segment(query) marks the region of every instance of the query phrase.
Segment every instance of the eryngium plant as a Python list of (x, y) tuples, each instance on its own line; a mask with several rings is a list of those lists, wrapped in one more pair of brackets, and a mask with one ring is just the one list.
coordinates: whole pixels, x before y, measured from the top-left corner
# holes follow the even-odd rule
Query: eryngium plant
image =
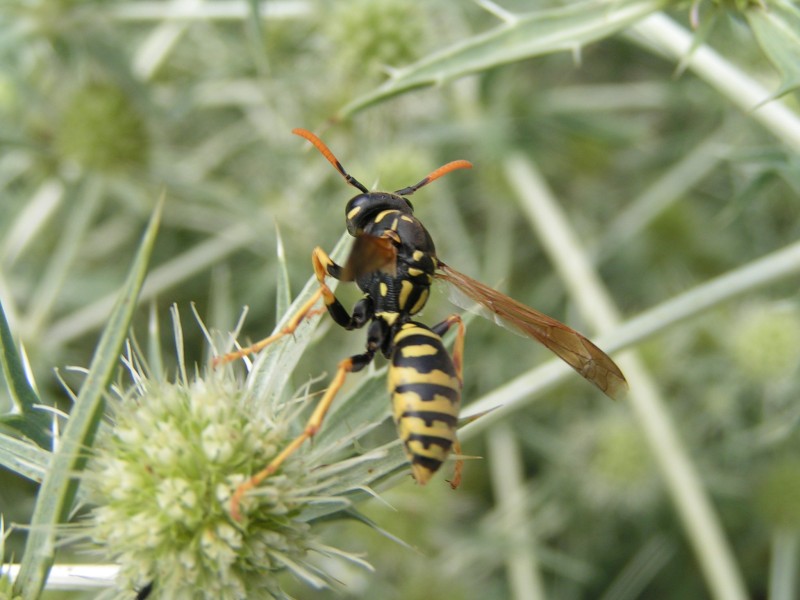
[[(87, 499), (94, 507), (87, 522), (89, 537), (106, 560), (120, 564), (119, 590), (134, 590), (153, 583), (153, 598), (283, 598), (277, 576), (286, 570), (315, 587), (331, 586), (335, 580), (314, 561), (323, 554), (369, 566), (356, 556), (318, 542), (314, 522), (339, 514), (359, 518), (351, 503), (369, 492), (369, 487), (402, 469), (404, 461), (397, 442), (355, 456), (356, 440), (379, 423), (389, 403), (374, 401), (385, 394), (385, 380), (378, 374), (362, 377), (361, 385), (349, 394), (343, 393), (313, 444), (306, 444), (283, 464), (282, 468), (245, 497), (238, 520), (231, 515), (230, 495), (247, 478), (264, 467), (302, 428), (308, 406), (318, 397), (309, 394), (310, 383), (299, 390), (288, 390), (289, 374), (309, 341), (311, 327), (307, 322), (292, 336), (269, 347), (250, 362), (244, 379), (235, 365), (196, 368), (192, 377), (179, 349), (178, 374), (173, 382), (155, 373), (135, 347), (130, 347), (124, 360), (132, 384), (117, 387), (110, 403), (110, 423), (100, 433), (85, 480)], [(173, 314), (178, 349), (182, 338), (177, 309)]]

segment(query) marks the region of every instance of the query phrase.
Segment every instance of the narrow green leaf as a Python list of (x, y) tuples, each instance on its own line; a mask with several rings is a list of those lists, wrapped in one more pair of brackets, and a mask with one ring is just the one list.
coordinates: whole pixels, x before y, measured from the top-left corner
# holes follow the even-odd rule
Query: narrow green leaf
[(535, 56), (562, 51), (576, 51), (585, 44), (613, 35), (661, 8), (665, 4), (664, 0), (625, 0), (606, 2), (585, 2), (523, 14), (490, 31), (463, 40), (430, 55), (411, 65), (396, 71), (388, 81), (371, 92), (356, 99), (341, 109), (338, 118), (344, 120), (360, 110), (393, 96), (416, 88), (434, 85), (466, 75)]
[(81, 471), (87, 460), (86, 449), (90, 448), (102, 415), (104, 393), (119, 363), (119, 357), (145, 276), (157, 231), (163, 204), (163, 196), (156, 207), (132, 266), (97, 347), (85, 381), (79, 393), (37, 497), (29, 535), (14, 590), (26, 599), (39, 598), (54, 558), (56, 535), (56, 525), (66, 520), (73, 505), (79, 483), (75, 476)]
[(248, 17), (244, 22), (251, 57), (260, 75), (265, 76), (269, 76), (269, 64), (268, 59), (270, 52), (267, 44), (266, 33), (264, 25), (265, 21), (264, 9), (262, 3), (258, 0), (248, 0)]
[(166, 377), (162, 349), (160, 341), (161, 331), (156, 303), (151, 301), (149, 312), (147, 347), (147, 364), (150, 370), (151, 376), (158, 381), (164, 381)]
[(276, 254), (279, 267), (277, 281), (276, 300), (276, 310), (277, 318), (279, 319), (288, 312), (292, 300), (289, 273), (285, 254), (285, 250), (279, 228), (276, 222), (275, 226), (276, 238)]
[(0, 301), (0, 361), (5, 379), (10, 395), (18, 413), (0, 417), (0, 424), (9, 430), (14, 431), (36, 442), (39, 446), (46, 448), (50, 446), (49, 426), (50, 418), (46, 413), (35, 408), (40, 402), (37, 394), (27, 379), (20, 355), (17, 351), (3, 307)]
[(17, 474), (39, 483), (43, 478), (51, 457), (51, 453), (27, 441), (0, 433), (0, 465)]
[(781, 74), (781, 83), (770, 99), (778, 97), (796, 89), (800, 88), (800, 10), (791, 3), (781, 0), (777, 0), (766, 6), (754, 5), (745, 12), (748, 21), (762, 50)]
[(387, 539), (401, 546), (408, 551), (418, 552), (415, 548), (404, 541), (400, 538), (392, 534), (380, 526), (374, 521), (354, 508), (349, 509), (338, 512), (332, 515), (327, 515), (313, 521), (316, 522), (322, 522), (329, 521), (334, 522), (342, 520), (353, 520), (363, 524), (372, 529)]
[(51, 440), (48, 431), (49, 421), (50, 417), (42, 411), (27, 413), (26, 415), (14, 414), (8, 414), (0, 417), (0, 431), (13, 435), (20, 436), (32, 440), (41, 447), (47, 449), (51, 444)]

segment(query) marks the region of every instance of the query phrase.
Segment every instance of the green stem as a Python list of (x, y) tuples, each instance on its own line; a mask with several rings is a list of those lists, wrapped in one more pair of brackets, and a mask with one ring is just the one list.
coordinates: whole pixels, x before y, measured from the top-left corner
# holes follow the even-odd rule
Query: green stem
[(78, 488), (77, 476), (83, 468), (88, 458), (87, 449), (91, 447), (102, 414), (104, 395), (109, 382), (117, 369), (119, 353), (127, 333), (155, 239), (163, 203), (163, 198), (156, 208), (115, 306), (93, 356), (91, 365), (71, 412), (57, 449), (53, 454), (46, 474), (38, 493), (31, 522), (31, 526), (14, 591), (26, 600), (39, 598), (55, 556), (58, 525), (66, 521), (72, 509)]
[(773, 94), (754, 79), (705, 44), (692, 51), (693, 35), (662, 13), (655, 13), (633, 26), (628, 35), (643, 46), (657, 50), (677, 60), (684, 60), (687, 67), (720, 92), (731, 102), (760, 123), (779, 139), (795, 151), (800, 150), (800, 117), (781, 100), (770, 100)]
[(798, 549), (800, 540), (796, 531), (780, 530), (774, 532), (772, 538), (772, 558), (770, 570), (769, 595), (770, 600), (791, 600), (797, 597), (797, 579)]
[(525, 486), (519, 448), (511, 428), (505, 423), (499, 423), (490, 430), (487, 440), (491, 465), (490, 470), (497, 511), (503, 523), (503, 535), (509, 539), (507, 555), (505, 559), (511, 597), (518, 600), (542, 600), (547, 598), (534, 548), (536, 541), (535, 533), (529, 531), (526, 499), (529, 492)]

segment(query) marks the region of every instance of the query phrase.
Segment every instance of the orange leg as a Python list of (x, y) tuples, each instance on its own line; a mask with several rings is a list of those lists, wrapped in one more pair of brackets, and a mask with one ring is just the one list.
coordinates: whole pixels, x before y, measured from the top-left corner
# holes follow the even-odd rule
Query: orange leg
[(348, 358), (340, 362), (335, 377), (307, 422), (302, 433), (289, 443), (266, 467), (239, 486), (231, 497), (230, 511), (233, 518), (237, 521), (241, 519), (241, 514), (239, 509), (242, 499), (247, 492), (257, 486), (265, 479), (276, 472), (281, 465), (308, 439), (312, 438), (319, 430), (326, 415), (336, 395), (344, 383), (347, 374), (364, 367), (373, 356), (369, 353), (369, 359), (366, 354)]
[(214, 358), (213, 366), (225, 364), (248, 355), (256, 353), (284, 336), (293, 334), (303, 320), (319, 314), (320, 310), (312, 310), (317, 301), (322, 297), (327, 307), (338, 303), (336, 297), (324, 281), (329, 266), (335, 266), (335, 262), (318, 246), (312, 253), (312, 262), (316, 277), (321, 286), (296, 313), (282, 329), (267, 337), (245, 348)]
[(464, 349), (465, 327), (461, 318), (459, 315), (451, 315), (446, 321), (457, 324), (458, 328), (454, 345), (452, 356), (452, 358), (459, 382), (463, 384), (463, 359)]
[[(457, 489), (461, 485), (464, 461), (460, 459), (457, 459), (454, 467), (454, 471), (452, 479), (448, 481), (448, 482), (453, 490)], [(459, 455), (462, 453), (460, 442), (456, 440), (453, 445), (452, 451)]]
[(228, 363), (248, 355), (257, 353), (264, 348), (279, 339), (294, 332), (302, 321), (315, 315), (320, 311), (311, 310), (323, 293), (322, 287), (312, 295), (312, 296), (298, 311), (289, 321), (285, 327), (271, 335), (247, 347), (213, 358), (213, 366), (217, 366)]
[[(321, 309), (313, 309), (321, 296), (328, 311), (340, 325), (346, 326), (356, 322), (356, 326), (364, 325), (362, 321), (348, 316), (344, 308), (324, 281), (327, 275), (338, 279), (343, 270), (318, 246), (312, 253), (312, 264), (320, 287), (291, 318), (285, 327), (268, 337), (246, 348), (226, 354), (214, 360), (214, 365), (226, 363), (249, 354), (257, 352), (277, 340), (294, 332), (303, 320), (317, 314)], [(292, 455), (306, 440), (312, 438), (318, 431), (336, 395), (343, 384), (348, 373), (360, 370), (373, 359), (375, 350), (369, 350), (362, 354), (351, 357), (340, 362), (335, 377), (307, 422), (302, 433), (289, 443), (266, 467), (239, 486), (232, 495), (230, 508), (232, 516), (238, 521), (241, 517), (239, 507), (245, 494), (278, 470), (288, 457)]]

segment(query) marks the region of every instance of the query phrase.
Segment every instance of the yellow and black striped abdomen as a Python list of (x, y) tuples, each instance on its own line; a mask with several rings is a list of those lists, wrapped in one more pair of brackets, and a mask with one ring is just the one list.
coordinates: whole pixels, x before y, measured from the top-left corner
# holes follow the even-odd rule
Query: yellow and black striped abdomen
[(456, 430), (460, 405), (461, 385), (450, 355), (444, 346), (441, 337), (424, 325), (416, 322), (409, 322), (404, 324), (395, 336), (389, 371), (388, 384), (392, 398), (394, 419), (414, 476), (418, 483), (425, 484), (445, 461), (456, 439)]

